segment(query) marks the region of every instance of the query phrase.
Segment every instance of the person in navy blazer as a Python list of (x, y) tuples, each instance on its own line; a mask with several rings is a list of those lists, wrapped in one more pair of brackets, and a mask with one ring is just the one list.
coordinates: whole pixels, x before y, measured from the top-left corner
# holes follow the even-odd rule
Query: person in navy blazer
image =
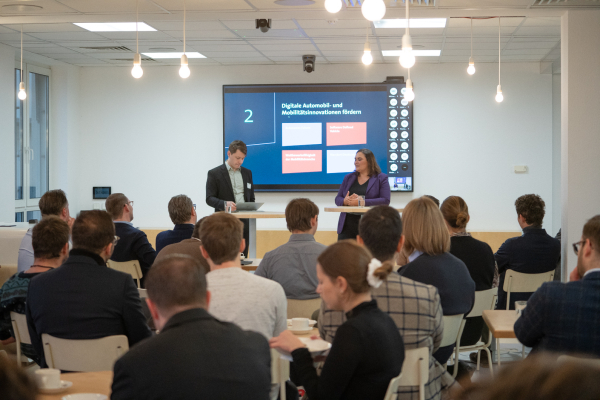
[(197, 220), (197, 216), (193, 202), (187, 195), (178, 195), (171, 198), (168, 205), (168, 209), (171, 220), (175, 225), (173, 229), (161, 232), (157, 235), (156, 242), (156, 255), (165, 247), (171, 244), (178, 243), (186, 239), (191, 239), (194, 230), (194, 226)]
[[(545, 203), (538, 195), (528, 194), (520, 197), (516, 200), (515, 205), (519, 224), (523, 231), (523, 236), (512, 238), (505, 241), (494, 255), (500, 276), (499, 284), (497, 309), (506, 309), (507, 295), (503, 288), (506, 271), (510, 269), (522, 273), (535, 274), (553, 271), (560, 256), (560, 242), (546, 233), (542, 227), (542, 223), (545, 213)], [(511, 293), (509, 309), (514, 310), (514, 301), (527, 301), (532, 293)]]
[[(357, 151), (355, 158), (355, 171), (345, 176), (335, 199), (336, 206), (358, 206), (358, 200), (359, 196), (365, 199), (365, 206), (389, 205), (391, 195), (389, 183), (387, 175), (381, 172), (374, 155), (369, 149), (364, 148)], [(337, 232), (338, 234), (338, 240), (349, 239), (355, 239), (358, 234), (358, 226), (360, 219), (360, 215), (342, 212), (340, 215)]]
[(577, 259), (577, 265), (571, 275), (571, 283), (545, 282), (530, 298), (520, 318), (516, 321), (514, 328), (517, 339), (526, 346), (532, 347), (534, 351), (550, 351), (563, 353), (586, 354), (600, 357), (600, 342), (599, 338), (600, 322), (600, 215), (596, 215), (585, 224), (580, 242), (573, 244)]

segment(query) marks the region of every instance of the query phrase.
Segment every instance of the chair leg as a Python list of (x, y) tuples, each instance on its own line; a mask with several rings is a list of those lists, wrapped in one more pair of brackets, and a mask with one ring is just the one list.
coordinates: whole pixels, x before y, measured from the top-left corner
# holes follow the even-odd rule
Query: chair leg
[(477, 353), (477, 371), (479, 371), (480, 367), (480, 360), (481, 350), (478, 350)]
[(500, 344), (500, 340), (498, 339), (496, 339), (496, 348), (498, 363), (498, 367), (500, 367), (501, 363), (501, 357)]
[[(489, 348), (486, 347), (484, 350), (487, 352), (488, 358), (488, 363), (490, 371), (492, 377), (494, 376), (493, 367), (492, 357)], [(497, 353), (498, 355), (500, 354), (498, 353)]]

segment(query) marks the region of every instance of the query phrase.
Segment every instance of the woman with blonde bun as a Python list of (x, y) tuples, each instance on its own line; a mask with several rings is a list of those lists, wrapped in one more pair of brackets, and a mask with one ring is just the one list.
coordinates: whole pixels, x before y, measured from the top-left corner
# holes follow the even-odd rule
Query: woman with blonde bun
[(392, 263), (386, 262), (382, 263), (373, 257), (369, 251), (352, 240), (344, 240), (331, 245), (318, 257), (317, 270), (318, 283), (317, 291), (328, 308), (335, 310), (344, 310), (348, 320), (338, 328), (329, 353), (320, 376), (317, 375), (310, 352), (305, 347), (304, 343), (288, 330), (270, 340), (271, 347), (281, 349), (292, 354), (299, 383), (304, 387), (310, 400), (334, 400), (338, 399), (375, 400), (383, 399), (391, 379), (399, 375), (404, 359), (404, 345), (396, 325), (389, 315), (381, 311), (371, 296), (371, 288), (379, 287), (392, 270)]

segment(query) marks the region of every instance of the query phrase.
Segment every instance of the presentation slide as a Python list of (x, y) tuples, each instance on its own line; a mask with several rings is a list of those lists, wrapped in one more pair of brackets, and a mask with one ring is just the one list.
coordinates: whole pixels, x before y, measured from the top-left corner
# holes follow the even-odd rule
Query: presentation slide
[(242, 140), (248, 145), (248, 153), (243, 166), (252, 170), (254, 183), (256, 191), (337, 191), (345, 175), (354, 170), (354, 158), (358, 149), (367, 148), (373, 152), (382, 171), (388, 175), (392, 191), (413, 191), (413, 149), (412, 104), (403, 98), (405, 84), (384, 83), (376, 84), (362, 84), (276, 85), (227, 85), (223, 86), (224, 110), (224, 160), (229, 146), (233, 140)]

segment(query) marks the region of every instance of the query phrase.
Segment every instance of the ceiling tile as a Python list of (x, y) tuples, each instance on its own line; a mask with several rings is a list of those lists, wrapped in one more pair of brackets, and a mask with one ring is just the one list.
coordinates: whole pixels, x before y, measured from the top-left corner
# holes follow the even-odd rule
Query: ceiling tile
[(306, 34), (311, 37), (328, 37), (345, 36), (343, 37), (350, 36), (357, 36), (366, 37), (366, 29), (346, 29), (340, 28), (342, 29), (305, 29)]
[[(471, 18), (448, 18), (447, 23), (447, 28), (465, 28), (470, 29), (471, 23)], [(480, 18), (473, 18), (473, 26), (474, 30), (481, 27), (491, 27), (498, 28), (498, 18), (488, 18), (484, 19)], [(502, 18), (500, 22), (501, 26), (510, 27), (514, 27), (518, 26), (522, 23), (525, 18), (519, 17), (508, 17)]]
[[(63, 5), (69, 7), (71, 10), (83, 13), (106, 13), (110, 10), (111, 14), (131, 13), (135, 13), (136, 9), (136, 1), (114, 0), (90, 0), (59, 0)], [(151, 13), (164, 12), (150, 1), (138, 1), (139, 13)], [(104, 21), (107, 22), (117, 22), (115, 21)]]
[[(243, 0), (202, 0), (200, 1), (187, 1), (186, 6), (188, 11), (232, 11), (236, 10), (243, 11), (252, 11), (254, 10), (250, 4)], [(157, 4), (170, 11), (183, 11), (183, 1), (163, 0), (152, 0)]]
[[(228, 30), (220, 29), (222, 30), (206, 30), (188, 31), (186, 28), (186, 39), (200, 39), (207, 38), (205, 39), (215, 38), (220, 39), (235, 38), (239, 38), (235, 34)], [(167, 35), (174, 38), (183, 39), (183, 30), (176, 30), (174, 31), (162, 31)]]
[(521, 42), (512, 41), (507, 48), (514, 49), (551, 49), (557, 45), (558, 41), (552, 42), (539, 42), (535, 41)]
[[(97, 34), (103, 38), (111, 40), (136, 40), (136, 32), (97, 32)], [(143, 31), (138, 33), (139, 40), (150, 40), (173, 39), (169, 35), (159, 31)]]
[(296, 38), (303, 38), (305, 37), (300, 30), (296, 29), (273, 29), (266, 33), (261, 32), (260, 30), (254, 29), (244, 30), (238, 29), (234, 30), (235, 34), (236, 34), (243, 38), (262, 38), (267, 39), (275, 37)]
[[(334, 18), (328, 19), (321, 19), (297, 20), (297, 21), (303, 29), (364, 29), (366, 33), (367, 26), (371, 30), (372, 24), (365, 20), (337, 20)], [(332, 23), (328, 22), (330, 21), (335, 21)]]
[[(217, 21), (192, 21), (186, 20), (186, 31), (205, 30), (221, 30), (225, 29), (224, 25)], [(152, 21), (147, 24), (151, 25), (154, 28), (162, 31), (175, 30), (182, 29), (182, 21), (180, 20), (178, 21)]]
[(255, 57), (260, 56), (260, 53), (256, 51), (242, 51), (244, 52), (238, 51), (210, 51), (208, 52), (203, 52), (202, 54), (210, 58), (218, 58), (222, 57), (231, 58), (251, 58)]
[(561, 23), (561, 17), (530, 17), (525, 19), (525, 21), (522, 26), (527, 26), (525, 27), (534, 26), (556, 26), (560, 27)]
[[(256, 19), (261, 17), (257, 14), (255, 18), (250, 18), (243, 20), (227, 20), (221, 19), (221, 21), (224, 25), (233, 30), (247, 30), (256, 29), (255, 20)], [(268, 33), (274, 30), (278, 30), (282, 29), (286, 30), (293, 29), (297, 29), (296, 24), (291, 20), (283, 20), (278, 19), (272, 20), (271, 27)]]
[(521, 26), (514, 34), (522, 36), (524, 35), (529, 36), (553, 36), (560, 37), (561, 33), (561, 26), (531, 26), (525, 27)]
[(44, 40), (53, 41), (87, 41), (106, 40), (98, 34), (92, 32), (84, 31), (78, 31), (76, 32), (59, 32), (45, 33), (39, 32), (28, 34), (33, 37)]

